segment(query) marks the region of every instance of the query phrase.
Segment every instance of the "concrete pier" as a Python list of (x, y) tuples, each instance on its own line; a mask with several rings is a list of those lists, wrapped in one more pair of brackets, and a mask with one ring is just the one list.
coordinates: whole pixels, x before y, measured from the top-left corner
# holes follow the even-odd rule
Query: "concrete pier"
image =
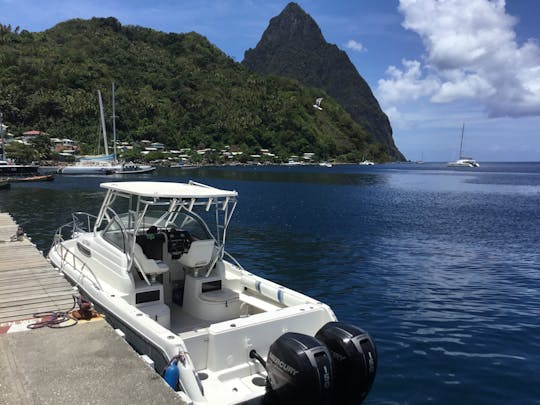
[(16, 234), (17, 226), (9, 214), (0, 213), (0, 404), (129, 404), (181, 404), (180, 397), (171, 390), (160, 376), (144, 362), (120, 336), (103, 319), (79, 323), (75, 326), (57, 329), (45, 327), (31, 330), (26, 328), (35, 312), (69, 310), (73, 302), (72, 295), (75, 291), (63, 277), (53, 268), (28, 239), (11, 241), (11, 236)]

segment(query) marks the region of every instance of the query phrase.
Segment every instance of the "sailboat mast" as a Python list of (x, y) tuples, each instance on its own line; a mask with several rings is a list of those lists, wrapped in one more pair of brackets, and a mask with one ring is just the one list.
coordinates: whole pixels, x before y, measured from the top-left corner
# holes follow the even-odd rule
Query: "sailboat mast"
[(1, 111), (0, 114), (0, 160), (4, 160), (4, 146), (3, 125), (3, 115)]
[(102, 99), (100, 90), (98, 90), (98, 99), (100, 111), (101, 120), (103, 137), (104, 143), (105, 155), (109, 155), (108, 148), (106, 132), (105, 121), (103, 107)]
[(459, 155), (459, 159), (462, 159), (462, 154), (463, 156), (462, 149), (463, 145), (464, 129), (464, 122), (462, 126), (461, 136), (460, 151)]
[(116, 134), (115, 113), (115, 85), (113, 81), (112, 84), (112, 116), (113, 136), (113, 148), (114, 160), (116, 164), (117, 158), (117, 143)]

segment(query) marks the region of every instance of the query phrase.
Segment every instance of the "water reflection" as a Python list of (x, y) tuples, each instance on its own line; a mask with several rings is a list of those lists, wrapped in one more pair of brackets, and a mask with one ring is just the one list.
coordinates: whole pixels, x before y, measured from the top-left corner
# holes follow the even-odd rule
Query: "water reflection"
[[(240, 201), (228, 235), (228, 249), (246, 269), (305, 293), (330, 305), (340, 319), (358, 325), (371, 333), (378, 345), (380, 366), (374, 388), (368, 399), (369, 403), (461, 403), (465, 397), (469, 403), (517, 402), (532, 403), (539, 397), (538, 386), (529, 376), (540, 375), (540, 344), (538, 338), (540, 311), (540, 254), (538, 248), (540, 233), (539, 165), (534, 166), (530, 173), (522, 174), (526, 165), (482, 165), (481, 170), (453, 172), (441, 165), (382, 165), (368, 168), (349, 166), (328, 168), (310, 167), (263, 167), (203, 168), (191, 170), (161, 169), (154, 175), (124, 179), (179, 181), (192, 179), (219, 187), (237, 189)], [(55, 229), (70, 219), (71, 212), (78, 210), (96, 213), (104, 195), (98, 183), (125, 178), (97, 177), (59, 177), (54, 182), (35, 184), (14, 184), (11, 189), (0, 192), (0, 211), (11, 213), (43, 250), (47, 251)]]
[(166, 179), (182, 178), (187, 179), (195, 177), (200, 178), (210, 178), (221, 179), (235, 182), (242, 181), (273, 182), (302, 183), (335, 184), (333, 185), (365, 185), (370, 186), (384, 183), (387, 179), (387, 174), (383, 173), (360, 172), (353, 166), (345, 166), (337, 168), (326, 168), (315, 166), (296, 167), (278, 166), (212, 167), (207, 167), (187, 170), (177, 169), (170, 169), (164, 168), (159, 170), (158, 175)]

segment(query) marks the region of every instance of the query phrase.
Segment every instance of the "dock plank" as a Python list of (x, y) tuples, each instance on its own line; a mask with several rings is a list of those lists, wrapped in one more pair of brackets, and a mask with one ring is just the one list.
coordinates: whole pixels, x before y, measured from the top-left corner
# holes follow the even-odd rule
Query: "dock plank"
[(15, 234), (18, 226), (10, 215), (5, 213), (0, 213), (0, 322), (31, 318), (35, 312), (56, 311), (64, 311), (72, 306), (73, 300), (72, 295), (76, 292), (68, 281), (57, 271), (53, 267), (30, 240), (25, 237), (20, 240), (11, 241), (11, 235)]

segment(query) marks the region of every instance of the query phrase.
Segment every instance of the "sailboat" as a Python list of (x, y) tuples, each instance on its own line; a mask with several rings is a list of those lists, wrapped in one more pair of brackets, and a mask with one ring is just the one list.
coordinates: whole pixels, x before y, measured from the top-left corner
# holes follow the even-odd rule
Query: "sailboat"
[(105, 153), (104, 155), (97, 155), (81, 157), (77, 164), (59, 169), (57, 173), (72, 175), (107, 174), (140, 174), (154, 171), (155, 167), (148, 165), (142, 165), (131, 162), (118, 162), (116, 148), (117, 143), (116, 136), (115, 111), (115, 88), (114, 83), (112, 83), (113, 135), (113, 153), (109, 154), (108, 144), (105, 121), (101, 92), (98, 89), (98, 101), (99, 105), (102, 131)]
[(363, 159), (360, 163), (359, 161), (359, 165), (370, 166), (376, 164), (373, 161), (365, 159), (365, 156), (363, 156)]
[(116, 148), (117, 142), (116, 133), (115, 110), (115, 87), (113, 81), (112, 86), (112, 112), (113, 134), (113, 145), (114, 165), (113, 169), (115, 174), (139, 174), (153, 172), (155, 169), (155, 167), (150, 165), (143, 165), (131, 162), (123, 162), (121, 163), (117, 161), (117, 155)]
[(71, 175), (107, 175), (115, 173), (114, 167), (115, 159), (115, 154), (109, 154), (106, 132), (101, 92), (98, 89), (98, 100), (100, 111), (101, 123), (105, 154), (98, 155), (84, 156), (80, 157), (78, 162), (74, 165), (66, 166), (58, 170), (58, 174)]
[(449, 167), (478, 167), (480, 166), (478, 162), (477, 162), (472, 158), (463, 156), (463, 147), (464, 127), (464, 123), (462, 126), (461, 137), (460, 150), (459, 159), (455, 161), (451, 162), (450, 162), (446, 165)]

